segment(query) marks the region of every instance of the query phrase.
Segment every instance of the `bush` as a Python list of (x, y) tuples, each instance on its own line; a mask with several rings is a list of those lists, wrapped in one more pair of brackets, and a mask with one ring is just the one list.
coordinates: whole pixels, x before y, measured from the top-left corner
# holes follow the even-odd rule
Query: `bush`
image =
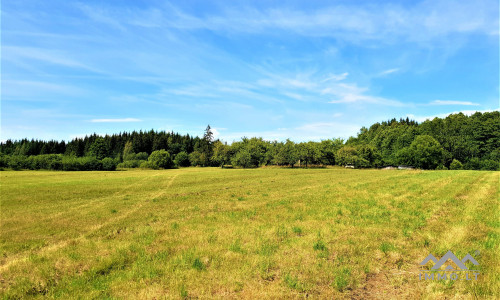
[(118, 168), (139, 168), (144, 161), (145, 163), (145, 160), (131, 160), (129, 161), (124, 161), (124, 162), (117, 165)]
[(436, 169), (437, 170), (448, 170), (448, 168), (442, 164), (441, 164), (437, 166)]
[(81, 168), (80, 160), (76, 157), (70, 156), (65, 156), (67, 157), (63, 157), (62, 164), (63, 170), (66, 171), (79, 171)]
[[(354, 147), (349, 146), (345, 146), (341, 148), (337, 151), (336, 161), (340, 165), (353, 165), (358, 168), (370, 167), (371, 165), (370, 161), (358, 155), (358, 150)], [(362, 150), (366, 153), (362, 154), (366, 157), (373, 157), (376, 155), (372, 153), (371, 154), (367, 154), (370, 149), (366, 148), (369, 150)], [(375, 158), (372, 159), (375, 160)]]
[(480, 163), (481, 163), (479, 158), (475, 157), (473, 157), (464, 165), (464, 169), (469, 170), (479, 170), (481, 168)]
[(30, 167), (28, 163), (27, 156), (15, 155), (14, 156), (10, 156), (10, 157), (8, 160), (8, 167), (14, 170), (29, 169)]
[(252, 167), (256, 167), (257, 166), (252, 163), (252, 159), (251, 155), (247, 149), (244, 148), (239, 151), (236, 154), (231, 161), (232, 165), (241, 167), (246, 168)]
[(149, 155), (145, 152), (140, 152), (136, 154), (135, 159), (138, 160), (148, 160)]
[(35, 156), (27, 156), (25, 162), (24, 170), (25, 169), (35, 170), (36, 168), (36, 163), (34, 157)]
[(123, 160), (124, 162), (127, 161), (131, 161), (136, 160), (136, 154), (134, 153), (129, 153), (123, 156)]
[(439, 164), (445, 157), (445, 153), (443, 147), (432, 137), (428, 135), (420, 135), (415, 138), (412, 142), (409, 147), (404, 148), (400, 150), (397, 154), (398, 163), (405, 164), (424, 169), (435, 169)]
[(161, 149), (163, 150), (159, 150), (152, 152), (148, 159), (148, 162), (151, 168), (155, 169), (164, 168), (164, 169), (171, 168), (173, 167), (173, 163), (170, 157), (170, 155), (168, 151)]
[(105, 158), (101, 161), (102, 165), (102, 169), (105, 171), (112, 171), (116, 170), (117, 165), (117, 161), (111, 158)]
[(0, 153), (0, 168), (4, 168), (9, 166), (8, 165), (9, 157)]
[(203, 154), (202, 153), (198, 151), (195, 151), (189, 154), (189, 159), (192, 166), (201, 166), (203, 163), (203, 157), (202, 159)]
[(62, 155), (58, 154), (47, 154), (43, 155), (31, 156), (27, 159), (30, 164), (30, 169), (37, 170), (37, 169), (56, 170), (62, 170)]
[(450, 165), (450, 170), (459, 170), (463, 169), (463, 164), (459, 161), (455, 159), (453, 159), (452, 163)]
[(495, 171), (500, 169), (500, 164), (497, 162), (493, 160), (485, 159), (487, 160), (482, 160), (480, 163), (480, 169), (483, 170), (488, 170)]
[(140, 164), (140, 168), (147, 169), (151, 169), (153, 168), (150, 162), (148, 161), (144, 161)]
[(181, 167), (186, 167), (190, 166), (190, 164), (189, 155), (184, 151), (180, 152), (175, 156), (174, 162), (176, 166)]
[(95, 157), (83, 157), (79, 158), (81, 161), (81, 165), (82, 169), (80, 170), (85, 171), (98, 170), (102, 170), (102, 162), (98, 159)]
[(102, 162), (95, 157), (80, 157), (66, 156), (68, 157), (63, 157), (62, 162), (62, 169), (65, 171), (83, 171), (102, 170)]
[(337, 151), (336, 156), (336, 161), (339, 165), (343, 166), (348, 165), (354, 165), (357, 160), (358, 160), (356, 148), (348, 146), (344, 146)]

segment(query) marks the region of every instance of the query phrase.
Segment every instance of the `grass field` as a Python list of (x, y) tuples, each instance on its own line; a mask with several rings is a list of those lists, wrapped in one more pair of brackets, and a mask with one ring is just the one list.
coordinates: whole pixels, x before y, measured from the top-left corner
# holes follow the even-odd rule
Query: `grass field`
[[(137, 170), (110, 172), (1, 171), (1, 208), (0, 293), (5, 298), (45, 297), (74, 298), (290, 298), (432, 298), (448, 296), (462, 298), (491, 298), (500, 295), (499, 172), (461, 171), (422, 171), (266, 168), (246, 170), (240, 169), (189, 168), (157, 171)], [(480, 264), (478, 280), (439, 281), (419, 280), (419, 263), (430, 253), (441, 258), (450, 249), (460, 258), (470, 252)]]

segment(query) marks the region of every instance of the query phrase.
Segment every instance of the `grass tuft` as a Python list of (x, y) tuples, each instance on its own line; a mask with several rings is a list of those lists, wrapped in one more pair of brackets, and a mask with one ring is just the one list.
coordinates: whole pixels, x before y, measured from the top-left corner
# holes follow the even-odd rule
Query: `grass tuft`
[(200, 271), (205, 270), (205, 266), (199, 257), (198, 257), (196, 258), (195, 258), (192, 264), (192, 268), (197, 270)]

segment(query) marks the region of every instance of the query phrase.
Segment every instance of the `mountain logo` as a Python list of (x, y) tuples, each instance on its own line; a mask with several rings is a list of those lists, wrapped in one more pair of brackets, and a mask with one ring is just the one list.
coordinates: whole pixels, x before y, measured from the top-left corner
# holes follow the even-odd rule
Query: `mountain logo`
[[(458, 269), (454, 269), (453, 266), (449, 265), (445, 267), (445, 271), (465, 271), (469, 270), (465, 264), (468, 260), (474, 265), (480, 265), (470, 254), (467, 254), (461, 261), (452, 251), (448, 251), (439, 261), (436, 257), (430, 254), (419, 264), (422, 266), (426, 265), (429, 261), (433, 261), (434, 265), (430, 270), (439, 270), (443, 265), (449, 261), (454, 262)], [(475, 270), (470, 270), (473, 271)]]

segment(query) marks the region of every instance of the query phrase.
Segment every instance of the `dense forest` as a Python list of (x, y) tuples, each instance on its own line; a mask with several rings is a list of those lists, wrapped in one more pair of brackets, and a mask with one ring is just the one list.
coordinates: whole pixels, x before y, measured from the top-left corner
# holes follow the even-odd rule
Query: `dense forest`
[(99, 136), (95, 134), (70, 141), (10, 140), (0, 143), (0, 168), (21, 169), (86, 170), (114, 170), (118, 168), (168, 168), (192, 166), (229, 166), (246, 168), (273, 165), (295, 167), (304, 167), (333, 165), (350, 166), (358, 168), (365, 168), (404, 165), (424, 169), (455, 169), (500, 170), (500, 111), (482, 113), (478, 112), (470, 116), (459, 113), (450, 115), (443, 119), (437, 118), (420, 123), (407, 119), (391, 120), (373, 124), (370, 128), (362, 127), (356, 137), (352, 137), (345, 141), (341, 139), (329, 139), (319, 142), (267, 141), (260, 138), (245, 138), (230, 145), (214, 139), (209, 125), (202, 138), (170, 132), (146, 131)]

